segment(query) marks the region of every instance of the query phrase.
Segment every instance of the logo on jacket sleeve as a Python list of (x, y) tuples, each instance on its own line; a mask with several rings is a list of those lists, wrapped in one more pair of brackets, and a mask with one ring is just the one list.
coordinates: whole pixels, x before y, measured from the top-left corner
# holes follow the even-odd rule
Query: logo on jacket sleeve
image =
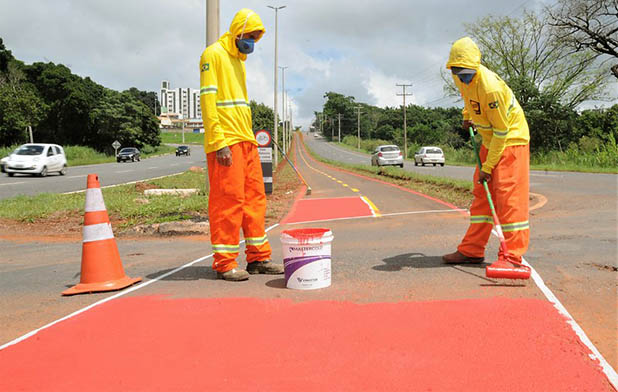
[(480, 103), (476, 101), (470, 100), (470, 104), (472, 109), (474, 110), (475, 114), (479, 115), (481, 114), (481, 110)]
[(203, 72), (208, 71), (210, 67), (209, 63), (205, 63), (203, 64), (202, 65), (201, 72)]
[(492, 109), (497, 109), (499, 106), (499, 102), (497, 101), (493, 101), (495, 102), (490, 102), (489, 104), (489, 108)]

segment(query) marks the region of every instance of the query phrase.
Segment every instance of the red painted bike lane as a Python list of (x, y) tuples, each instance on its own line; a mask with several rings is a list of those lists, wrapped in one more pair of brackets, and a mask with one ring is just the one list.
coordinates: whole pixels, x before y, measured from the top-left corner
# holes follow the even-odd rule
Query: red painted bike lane
[[(238, 286), (237, 296), (202, 298), (196, 291), (192, 297), (183, 292), (182, 298), (154, 294), (181, 288), (182, 282), (156, 282), (141, 295), (116, 299), (102, 304), (43, 330), (24, 340), (0, 351), (0, 391), (57, 391), (77, 388), (92, 391), (247, 390), (288, 391), (342, 390), (527, 391), (613, 391), (598, 362), (550, 302), (536, 298), (497, 296), (478, 298), (361, 303), (347, 300), (334, 288), (323, 290), (319, 300), (307, 300), (298, 292), (291, 298), (277, 298), (282, 294), (273, 294), (266, 298), (243, 297), (243, 286)], [(304, 222), (308, 219), (339, 219), (344, 210), (350, 218), (367, 217), (373, 211), (353, 198), (334, 197), (312, 202), (302, 199), (298, 203), (309, 203), (286, 218), (286, 222)], [(376, 290), (388, 290), (388, 281), (382, 281), (384, 287)], [(303, 215), (314, 206), (314, 214)], [(363, 241), (356, 244), (362, 251)]]

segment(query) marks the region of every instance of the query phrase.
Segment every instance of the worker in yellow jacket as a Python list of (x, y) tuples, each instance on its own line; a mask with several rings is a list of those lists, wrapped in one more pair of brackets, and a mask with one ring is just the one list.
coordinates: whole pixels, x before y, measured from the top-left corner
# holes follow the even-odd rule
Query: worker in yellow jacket
[[(482, 137), (480, 156), (482, 164), (481, 170), (476, 169), (474, 176), (474, 198), (470, 211), (470, 225), (456, 252), (443, 256), (444, 263), (479, 263), (484, 261), (484, 253), (493, 225), (491, 212), (481, 181), (487, 181), (512, 259), (521, 263), (521, 258), (528, 248), (529, 240), (529, 129), (524, 113), (511, 90), (501, 78), (481, 64), (481, 53), (476, 44), (467, 36), (453, 43), (446, 68), (451, 70), (454, 81), (459, 90), (464, 101), (463, 118), (463, 126), (467, 133), (469, 126), (474, 127)], [(497, 262), (501, 264), (509, 262), (500, 251)]]
[[(244, 61), (265, 32), (260, 16), (249, 9), (241, 9), (234, 17), (229, 29), (217, 42), (207, 47), (202, 54), (200, 64), (200, 101), (205, 131), (204, 146), (207, 157), (208, 173), (210, 186), (208, 206), (212, 246), (214, 254), (213, 267), (219, 278), (232, 281), (248, 280), (250, 274), (282, 274), (284, 266), (271, 262), (271, 248), (265, 233), (265, 220), (266, 200), (260, 160), (252, 127), (251, 111), (247, 94), (245, 66)], [(244, 234), (246, 259), (248, 264), (246, 270), (239, 269), (236, 259), (240, 250), (240, 228)]]

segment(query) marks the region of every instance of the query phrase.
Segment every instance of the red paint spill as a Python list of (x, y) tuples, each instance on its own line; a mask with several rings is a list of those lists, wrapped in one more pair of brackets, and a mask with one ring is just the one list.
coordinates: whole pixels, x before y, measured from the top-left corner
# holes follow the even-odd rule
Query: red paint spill
[(282, 231), (282, 234), (287, 234), (287, 235), (300, 241), (310, 241), (310, 240), (323, 237), (324, 234), (330, 231), (330, 229), (320, 228), (303, 228), (299, 229), (290, 229)]
[(588, 357), (589, 352), (550, 304), (541, 300), (500, 298), (414, 303), (385, 303), (357, 304), (346, 302), (299, 302), (242, 298), (212, 299), (166, 299), (151, 297), (134, 297), (112, 301), (63, 322), (0, 352), (0, 390), (61, 391), (78, 389), (92, 391), (214, 390), (323, 391), (394, 390), (522, 391), (535, 390), (560, 391), (608, 391), (612, 389), (597, 364)]
[(291, 211), (281, 223), (284, 224), (303, 222), (318, 221), (331, 219), (373, 216), (372, 212), (367, 204), (359, 197), (346, 197), (342, 198), (308, 199), (301, 199), (296, 201)]

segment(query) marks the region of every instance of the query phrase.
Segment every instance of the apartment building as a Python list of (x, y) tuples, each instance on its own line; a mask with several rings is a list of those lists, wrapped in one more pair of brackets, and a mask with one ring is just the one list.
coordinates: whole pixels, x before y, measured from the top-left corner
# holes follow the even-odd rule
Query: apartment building
[(176, 114), (180, 117), (186, 119), (201, 119), (200, 96), (199, 90), (188, 88), (178, 88), (172, 89), (169, 81), (162, 81), (161, 86), (159, 100), (162, 107), (162, 113), (165, 112), (172, 114)]

